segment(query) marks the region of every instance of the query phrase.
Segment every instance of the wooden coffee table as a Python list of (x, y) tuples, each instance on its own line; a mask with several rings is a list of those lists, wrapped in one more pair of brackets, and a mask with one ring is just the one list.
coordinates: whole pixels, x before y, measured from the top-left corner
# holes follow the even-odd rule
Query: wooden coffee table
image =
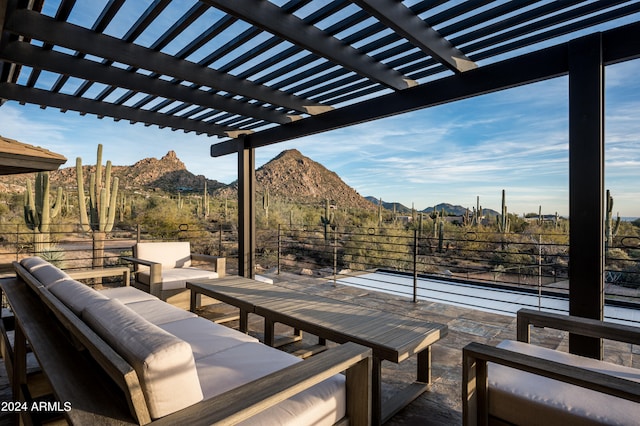
[[(264, 339), (266, 344), (274, 345), (275, 340), (274, 327), (277, 322), (318, 336), (322, 341), (329, 340), (337, 343), (354, 342), (369, 347), (373, 350), (372, 416), (375, 425), (383, 423), (425, 391), (431, 381), (431, 345), (447, 334), (447, 325), (430, 323), (404, 316), (372, 309), (341, 301), (302, 292), (238, 276), (230, 276), (219, 279), (201, 280), (186, 283), (191, 292), (191, 311), (197, 307), (200, 295), (205, 295), (240, 309), (240, 330), (247, 333), (249, 312), (264, 317)], [(417, 354), (417, 380), (382, 405), (381, 400), (381, 365), (383, 360), (399, 363)]]

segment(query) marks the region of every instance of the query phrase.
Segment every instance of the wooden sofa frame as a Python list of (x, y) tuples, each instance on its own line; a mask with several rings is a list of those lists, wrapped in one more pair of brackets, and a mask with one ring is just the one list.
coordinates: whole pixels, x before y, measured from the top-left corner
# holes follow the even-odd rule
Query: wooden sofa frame
[[(342, 371), (346, 371), (347, 415), (339, 424), (367, 425), (371, 420), (371, 350), (356, 344), (345, 344), (305, 361), (296, 364), (229, 391), (211, 399), (205, 400), (152, 422), (140, 386), (140, 382), (133, 367), (127, 362), (20, 264), (15, 262), (16, 278), (3, 279), (1, 286), (12, 308), (16, 324), (13, 357), (10, 361), (12, 365), (12, 386), (15, 401), (25, 401), (29, 396), (25, 364), (27, 340), (50, 384), (54, 395), (60, 403), (67, 403), (70, 410), (63, 413), (70, 424), (233, 424), (250, 417)], [(22, 411), (23, 421), (30, 424), (30, 414)]]
[[(491, 418), (488, 407), (488, 386), (487, 363), (491, 362), (571, 384), (635, 402), (640, 402), (640, 383), (589, 370), (504, 349), (479, 343), (473, 342), (463, 348), (463, 372), (462, 385), (463, 425), (472, 425), (503, 424), (499, 419)], [(530, 326), (551, 328), (589, 337), (602, 338), (627, 343), (640, 344), (640, 328), (579, 317), (523, 309), (517, 312), (517, 340), (530, 344)]]

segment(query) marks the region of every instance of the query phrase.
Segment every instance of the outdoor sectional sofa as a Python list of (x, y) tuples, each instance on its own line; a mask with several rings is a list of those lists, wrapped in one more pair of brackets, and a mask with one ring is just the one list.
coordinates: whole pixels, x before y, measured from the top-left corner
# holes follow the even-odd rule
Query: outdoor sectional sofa
[[(350, 424), (368, 424), (370, 420), (371, 357), (369, 349), (353, 344), (342, 345), (305, 361), (261, 343), (253, 337), (217, 324), (162, 301), (152, 295), (128, 286), (97, 291), (70, 278), (66, 273), (40, 258), (32, 257), (13, 264), (18, 278), (2, 282), (2, 288), (15, 314), (16, 336), (18, 329), (25, 335), (57, 397), (72, 409), (64, 413), (70, 423), (104, 423), (213, 424), (236, 424), (247, 417), (246, 424), (267, 424), (316, 425), (346, 422)], [(16, 346), (11, 375), (13, 388), (21, 399), (26, 397), (25, 376), (19, 356), (24, 357), (24, 350)], [(119, 395), (110, 402), (108, 387), (94, 394), (71, 387), (90, 387), (96, 382), (105, 381), (105, 376), (117, 386)], [(60, 330), (67, 340), (55, 341), (56, 330)], [(128, 407), (126, 415), (116, 409), (117, 405)]]

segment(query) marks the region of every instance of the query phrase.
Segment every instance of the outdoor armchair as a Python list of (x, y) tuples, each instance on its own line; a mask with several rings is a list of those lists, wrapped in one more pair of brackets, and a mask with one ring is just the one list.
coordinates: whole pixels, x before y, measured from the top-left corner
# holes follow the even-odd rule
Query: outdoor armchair
[(640, 345), (640, 328), (572, 316), (523, 309), (518, 312), (518, 341), (505, 340), (495, 347), (474, 342), (463, 348), (463, 376), (462, 385), (463, 425), (489, 424), (554, 425), (637, 424), (640, 414), (640, 369), (580, 356), (532, 344), (529, 337), (530, 325), (566, 331), (575, 334)]
[[(219, 278), (225, 275), (226, 262), (224, 257), (192, 253), (189, 242), (143, 242), (133, 245), (133, 257), (123, 257), (123, 259), (134, 264), (134, 286), (144, 290), (164, 300), (176, 294), (186, 290), (186, 280)], [(210, 264), (207, 269), (193, 266), (195, 262), (202, 262)]]

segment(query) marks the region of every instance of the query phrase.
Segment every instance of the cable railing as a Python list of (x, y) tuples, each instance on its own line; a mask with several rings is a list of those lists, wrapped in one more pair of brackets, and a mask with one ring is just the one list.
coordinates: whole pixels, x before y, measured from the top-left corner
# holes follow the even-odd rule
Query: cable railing
[(199, 224), (189, 224), (185, 223), (170, 231), (161, 231), (137, 226), (129, 229), (119, 228), (101, 234), (81, 231), (79, 227), (69, 226), (44, 233), (37, 233), (20, 224), (0, 224), (0, 262), (3, 266), (4, 272), (10, 271), (10, 263), (29, 256), (40, 256), (68, 270), (88, 269), (96, 267), (125, 266), (120, 257), (132, 255), (132, 247), (138, 241), (190, 241), (193, 252), (229, 257), (228, 265), (230, 269), (237, 268), (232, 259), (237, 259), (237, 232), (234, 226), (227, 224), (220, 224), (204, 227)]
[[(290, 227), (280, 226), (277, 233), (272, 228), (267, 235), (258, 232), (258, 243), (264, 256), (257, 256), (260, 267), (300, 273), (304, 270), (344, 283), (374, 290), (391, 292), (415, 300), (425, 296), (432, 300), (456, 299), (460, 305), (483, 309), (490, 302), (501, 305), (506, 304), (501, 295), (507, 294), (521, 301), (513, 303), (525, 307), (552, 310), (566, 310), (569, 287), (569, 252), (568, 235), (560, 233), (501, 233), (461, 228), (438, 235), (395, 228), (358, 228), (336, 227), (327, 232), (323, 227)], [(605, 278), (606, 299), (608, 304), (636, 307), (640, 305), (640, 239), (637, 235), (617, 236), (606, 251)], [(436, 290), (433, 282), (454, 285)], [(474, 294), (475, 288), (483, 290), (490, 289), (492, 293)], [(512, 307), (502, 307), (497, 310), (511, 313)], [(459, 299), (475, 294), (464, 302)]]
[[(459, 305), (480, 309), (490, 301), (495, 305), (505, 303), (502, 296), (517, 294), (521, 305), (532, 308), (556, 309), (554, 300), (566, 300), (568, 292), (569, 256), (568, 235), (560, 233), (500, 233), (466, 228), (450, 229), (440, 234), (396, 227), (346, 227), (278, 226), (256, 232), (256, 261), (261, 271), (271, 269), (277, 273), (281, 271), (309, 274), (373, 290), (393, 292), (414, 301), (421, 297), (436, 301), (454, 298)], [(8, 273), (11, 261), (34, 255), (43, 257), (68, 269), (84, 269), (97, 267), (125, 266), (120, 257), (132, 255), (132, 246), (139, 241), (190, 241), (194, 252), (226, 256), (229, 273), (237, 271), (237, 230), (235, 224), (201, 223), (179, 224), (176, 229), (160, 230), (138, 226), (130, 228), (116, 228), (105, 235), (101, 245), (88, 233), (82, 232), (79, 226), (54, 227), (46, 236), (38, 235), (24, 225), (0, 225), (0, 263)], [(606, 252), (605, 293), (607, 303), (636, 308), (640, 302), (640, 238), (636, 235), (618, 235), (608, 245)], [(489, 289), (492, 293), (473, 294), (472, 288)], [(441, 287), (441, 282), (454, 286)], [(511, 307), (501, 307), (506, 313)]]

